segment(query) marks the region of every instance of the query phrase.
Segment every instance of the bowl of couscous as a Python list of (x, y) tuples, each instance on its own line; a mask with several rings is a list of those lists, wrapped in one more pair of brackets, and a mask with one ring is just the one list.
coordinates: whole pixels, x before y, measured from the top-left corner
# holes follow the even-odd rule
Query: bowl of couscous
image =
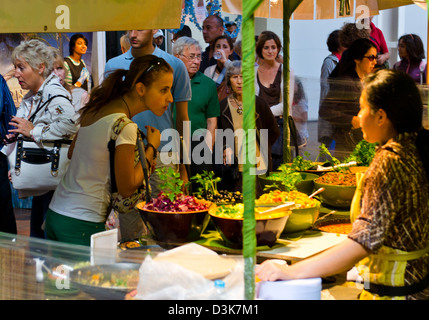
[(288, 201), (294, 202), (296, 207), (292, 209), (292, 212), (286, 223), (283, 233), (289, 234), (304, 231), (310, 228), (318, 218), (320, 210), (320, 203), (317, 199), (311, 198), (306, 194), (298, 191), (284, 191), (276, 190), (262, 195), (257, 199), (256, 204), (259, 205), (270, 205), (275, 206)]

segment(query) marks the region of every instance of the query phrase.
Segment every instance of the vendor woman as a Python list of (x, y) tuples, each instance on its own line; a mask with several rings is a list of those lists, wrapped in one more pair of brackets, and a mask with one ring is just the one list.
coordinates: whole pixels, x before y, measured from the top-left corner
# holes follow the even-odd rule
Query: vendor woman
[(347, 239), (340, 244), (316, 256), (289, 266), (280, 266), (268, 261), (260, 265), (255, 274), (262, 280), (268, 281), (329, 276), (348, 270), (356, 264), (364, 280), (368, 284), (360, 295), (360, 299), (429, 299), (429, 218), (429, 131), (422, 128), (422, 102), (419, 92), (412, 78), (404, 73), (392, 70), (381, 70), (365, 78), (364, 87), (360, 100), (360, 111), (358, 115), (365, 140), (372, 143), (378, 142), (379, 146), (371, 165), (359, 181), (351, 209), (353, 228)]

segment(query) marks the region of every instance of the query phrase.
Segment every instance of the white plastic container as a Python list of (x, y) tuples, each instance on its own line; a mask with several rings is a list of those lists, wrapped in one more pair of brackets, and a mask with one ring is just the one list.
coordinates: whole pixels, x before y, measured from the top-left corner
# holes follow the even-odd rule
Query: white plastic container
[(311, 278), (309, 279), (305, 279), (282, 281), (276, 281), (272, 282), (268, 281), (263, 281), (258, 283), (257, 298), (264, 300), (321, 300), (322, 281), (321, 278)]

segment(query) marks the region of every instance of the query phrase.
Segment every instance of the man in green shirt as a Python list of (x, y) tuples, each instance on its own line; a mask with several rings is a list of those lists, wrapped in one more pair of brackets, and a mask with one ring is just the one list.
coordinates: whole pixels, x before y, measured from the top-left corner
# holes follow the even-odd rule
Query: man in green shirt
[(204, 170), (211, 171), (212, 167), (211, 163), (212, 159), (211, 153), (214, 145), (215, 131), (217, 127), (217, 118), (220, 114), (220, 109), (217, 92), (216, 85), (214, 81), (199, 71), (201, 60), (201, 48), (198, 41), (189, 37), (181, 37), (175, 43), (173, 49), (173, 54), (184, 62), (191, 80), (192, 100), (188, 102), (188, 113), (191, 126), (190, 132), (191, 136), (191, 176), (200, 173)]

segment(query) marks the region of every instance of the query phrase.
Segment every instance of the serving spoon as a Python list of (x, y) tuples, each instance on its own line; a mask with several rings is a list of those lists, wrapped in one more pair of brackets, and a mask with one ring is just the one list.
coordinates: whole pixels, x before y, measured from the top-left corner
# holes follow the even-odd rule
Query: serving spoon
[(274, 213), (287, 210), (288, 209), (290, 210), (296, 207), (295, 202), (287, 202), (280, 205), (264, 211), (260, 212), (257, 212), (261, 214)]
[(320, 188), (314, 192), (308, 197), (311, 198), (320, 193), (324, 191), (325, 189), (326, 188), (322, 187)]

